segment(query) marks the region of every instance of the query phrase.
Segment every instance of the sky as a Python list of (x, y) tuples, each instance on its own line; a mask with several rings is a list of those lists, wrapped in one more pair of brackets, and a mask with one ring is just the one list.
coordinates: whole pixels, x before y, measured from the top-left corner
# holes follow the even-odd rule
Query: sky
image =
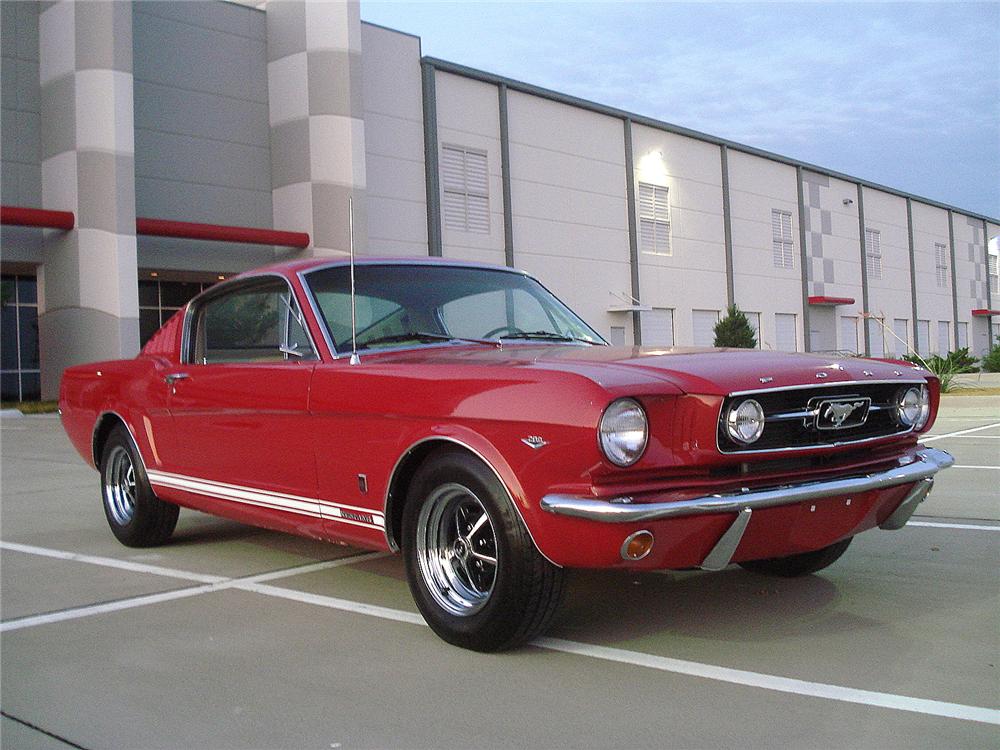
[(838, 3), (444, 2), (361, 0), (361, 19), (421, 36), (423, 53), (777, 153), (994, 218), (1000, 217), (1000, 3)]

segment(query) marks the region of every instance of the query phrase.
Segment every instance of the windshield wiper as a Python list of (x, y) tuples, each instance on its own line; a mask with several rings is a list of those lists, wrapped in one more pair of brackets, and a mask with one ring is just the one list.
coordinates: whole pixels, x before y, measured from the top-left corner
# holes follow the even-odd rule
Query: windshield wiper
[(483, 344), (499, 348), (500, 342), (496, 340), (481, 339), (458, 337), (449, 335), (430, 332), (417, 331), (397, 334), (389, 334), (372, 339), (359, 344), (361, 348), (369, 347), (373, 345), (397, 343), (412, 341), (453, 341), (469, 343)]
[(542, 340), (586, 343), (592, 345), (599, 345), (599, 343), (585, 338), (556, 333), (557, 332), (539, 330), (537, 331), (525, 332), (521, 331), (503, 336), (502, 338), (508, 340), (515, 339), (538, 340)]

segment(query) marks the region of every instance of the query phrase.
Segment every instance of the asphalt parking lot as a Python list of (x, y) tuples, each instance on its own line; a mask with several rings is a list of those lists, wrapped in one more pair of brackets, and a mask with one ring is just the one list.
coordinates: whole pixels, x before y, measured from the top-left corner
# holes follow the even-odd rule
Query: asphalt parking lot
[(711, 747), (998, 747), (1000, 731), (1000, 397), (948, 396), (929, 442), (956, 455), (956, 467), (940, 474), (934, 491), (905, 530), (863, 533), (839, 562), (820, 574), (793, 580), (769, 579), (740, 570), (654, 574), (577, 572), (549, 636), (513, 653), (483, 656), (439, 642), (415, 612), (399, 559), (268, 532), (184, 510), (172, 544), (152, 550), (131, 550), (116, 543), (103, 518), (96, 475), (74, 453), (55, 416), (0, 420), (2, 466), (0, 512), (0, 697), (3, 748), (292, 748)]

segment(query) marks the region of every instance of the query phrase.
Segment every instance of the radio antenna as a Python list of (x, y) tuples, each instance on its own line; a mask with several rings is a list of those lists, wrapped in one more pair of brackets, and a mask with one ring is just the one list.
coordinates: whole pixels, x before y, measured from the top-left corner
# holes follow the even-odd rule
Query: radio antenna
[(349, 222), (350, 244), (350, 255), (351, 315), (352, 333), (351, 337), (352, 351), (350, 359), (350, 365), (356, 365), (360, 364), (360, 359), (357, 352), (356, 341), (356, 315), (355, 292), (355, 253), (354, 230), (353, 196), (349, 196)]

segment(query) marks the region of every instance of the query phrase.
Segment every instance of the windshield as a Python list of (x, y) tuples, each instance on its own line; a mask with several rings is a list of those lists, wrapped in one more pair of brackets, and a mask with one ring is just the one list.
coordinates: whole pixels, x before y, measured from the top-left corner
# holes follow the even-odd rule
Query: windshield
[[(599, 335), (536, 281), (519, 273), (477, 268), (415, 265), (362, 265), (355, 267), (357, 350), (395, 347), (454, 340), (486, 343), (520, 341), (593, 344), (606, 344)], [(305, 277), (335, 347), (342, 352), (351, 350), (350, 270), (347, 265), (308, 272)]]

